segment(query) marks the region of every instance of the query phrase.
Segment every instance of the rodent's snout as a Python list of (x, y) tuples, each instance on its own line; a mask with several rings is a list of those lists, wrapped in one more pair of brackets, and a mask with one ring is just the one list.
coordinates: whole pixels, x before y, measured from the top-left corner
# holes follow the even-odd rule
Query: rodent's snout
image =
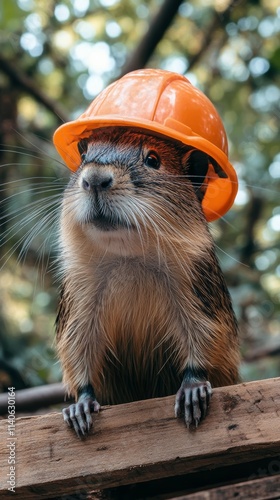
[(81, 172), (80, 185), (84, 191), (89, 192), (93, 192), (107, 190), (112, 187), (114, 181), (114, 177), (112, 172), (108, 170), (103, 168), (99, 169), (88, 168)]

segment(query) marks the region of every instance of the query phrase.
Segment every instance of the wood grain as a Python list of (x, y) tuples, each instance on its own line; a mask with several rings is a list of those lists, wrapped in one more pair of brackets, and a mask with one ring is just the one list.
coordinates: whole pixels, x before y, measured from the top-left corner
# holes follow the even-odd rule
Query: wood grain
[[(245, 462), (249, 462), (265, 457), (274, 457), (280, 454), (280, 378), (215, 389), (207, 418), (197, 429), (187, 430), (182, 420), (173, 418), (174, 397), (163, 398), (104, 408), (94, 419), (94, 431), (85, 441), (78, 440), (72, 430), (66, 427), (60, 414), (54, 413), (41, 416), (19, 418), (16, 422), (16, 491), (12, 498), (29, 499), (50, 498), (61, 495), (106, 488), (173, 476)], [(1, 474), (0, 495), (4, 500), (12, 495), (7, 490), (8, 457), (9, 453), (8, 442), (7, 421), (3, 419), (0, 423), (0, 468)]]

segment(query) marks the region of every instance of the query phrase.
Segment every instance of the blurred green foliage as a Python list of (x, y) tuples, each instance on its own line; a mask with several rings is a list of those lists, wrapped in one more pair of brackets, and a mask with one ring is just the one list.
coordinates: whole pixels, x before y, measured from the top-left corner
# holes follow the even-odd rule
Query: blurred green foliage
[[(0, 40), (1, 48), (0, 71), (0, 201), (1, 230), (0, 323), (1, 358), (17, 368), (27, 386), (59, 380), (60, 372), (53, 350), (53, 329), (58, 285), (56, 281), (53, 264), (56, 248), (56, 221), (61, 191), (69, 176), (56, 154), (51, 142), (53, 131), (61, 122), (59, 114), (73, 120), (104, 87), (119, 76), (126, 61), (148, 29), (151, 18), (161, 6), (162, 0), (66, 0), (46, 2), (42, 0), (18, 0), (0, 3)], [(234, 207), (224, 218), (211, 225), (217, 245), (217, 249), (232, 295), (241, 333), (241, 348), (244, 359), (241, 369), (242, 376), (247, 380), (280, 375), (280, 357), (248, 361), (248, 357), (257, 358), (256, 352), (280, 346), (280, 251), (279, 247), (280, 215), (279, 189), (280, 181), (279, 125), (280, 111), (280, 49), (279, 45), (280, 9), (277, 0), (234, 1), (228, 9), (229, 0), (183, 1), (174, 21), (158, 45), (147, 65), (183, 73), (208, 95), (219, 111), (228, 133), (230, 148), (230, 158), (238, 173), (240, 188)], [(0, 386), (7, 385), (7, 374), (0, 369)], [(46, 107), (41, 95), (51, 98), (51, 105)]]

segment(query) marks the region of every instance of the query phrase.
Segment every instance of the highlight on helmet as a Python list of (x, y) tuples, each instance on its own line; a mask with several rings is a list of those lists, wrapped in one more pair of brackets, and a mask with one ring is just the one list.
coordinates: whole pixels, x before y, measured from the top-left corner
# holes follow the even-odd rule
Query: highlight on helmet
[[(226, 133), (219, 114), (209, 99), (183, 76), (166, 70), (142, 69), (127, 74), (104, 89), (92, 102), (84, 113), (75, 120), (64, 124), (57, 129), (53, 136), (54, 145), (70, 170), (76, 171), (81, 163), (78, 148), (79, 141), (92, 135), (95, 129), (111, 126), (118, 126), (142, 129), (151, 134), (163, 136), (180, 141), (185, 144), (202, 151), (210, 157), (209, 168), (205, 180), (207, 185), (204, 197), (202, 201), (202, 209), (207, 220), (212, 221), (224, 215), (233, 204), (237, 191), (238, 183), (236, 173), (228, 158), (228, 145)], [(220, 167), (215, 169), (215, 164)], [(211, 165), (211, 157), (214, 161)]]

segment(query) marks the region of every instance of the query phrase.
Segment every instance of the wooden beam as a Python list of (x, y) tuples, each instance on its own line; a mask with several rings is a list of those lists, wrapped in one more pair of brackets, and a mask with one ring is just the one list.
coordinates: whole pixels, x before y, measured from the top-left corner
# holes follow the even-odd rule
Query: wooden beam
[(260, 479), (239, 483), (234, 485), (228, 485), (210, 489), (203, 491), (178, 497), (173, 497), (169, 500), (215, 500), (219, 499), (234, 500), (238, 499), (255, 500), (260, 499), (265, 500), (273, 500), (271, 499), (279, 500), (280, 496), (280, 476), (265, 477)]
[[(56, 496), (142, 482), (226, 466), (236, 463), (244, 463), (267, 457), (274, 457), (280, 454), (280, 379), (268, 379), (214, 390), (208, 416), (197, 429), (187, 430), (182, 419), (175, 419), (173, 413), (174, 397), (155, 399), (104, 408), (94, 419), (94, 431), (85, 441), (78, 440), (72, 430), (66, 427), (60, 414), (54, 413), (41, 416), (17, 418), (14, 440), (16, 457), (16, 488), (12, 498), (31, 499), (51, 498)], [(0, 422), (0, 468), (1, 472), (0, 495), (2, 499), (10, 498), (7, 481), (10, 468), (8, 462), (11, 438), (8, 434), (6, 418)]]

